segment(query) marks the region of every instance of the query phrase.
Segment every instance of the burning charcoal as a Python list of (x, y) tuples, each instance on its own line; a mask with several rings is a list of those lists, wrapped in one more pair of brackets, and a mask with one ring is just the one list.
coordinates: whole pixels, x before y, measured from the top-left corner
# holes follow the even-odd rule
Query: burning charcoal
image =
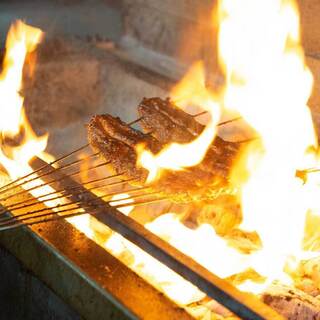
[[(122, 176), (127, 179), (133, 184), (145, 185), (148, 174), (147, 170), (136, 165), (137, 159), (136, 146), (143, 143), (151, 152), (156, 153), (162, 149), (163, 145), (156, 139), (148, 134), (144, 134), (130, 127), (119, 119), (108, 115), (98, 115), (93, 117), (88, 126), (88, 133), (89, 141), (94, 150), (99, 151), (109, 164), (111, 171)], [(170, 197), (172, 199), (179, 202), (188, 202), (192, 200), (212, 199), (217, 197), (218, 195), (230, 192), (224, 177), (203, 171), (201, 168), (194, 167), (187, 170), (174, 172), (169, 170), (164, 170), (159, 180), (156, 181), (150, 185), (151, 188)]]
[[(195, 120), (194, 117), (175, 106), (169, 99), (165, 100), (158, 98), (152, 98), (148, 99), (144, 98), (138, 107), (139, 114), (142, 118), (141, 123), (142, 128), (147, 132), (151, 132), (154, 137), (158, 139), (161, 143), (166, 144), (173, 142), (182, 143), (188, 143), (197, 137), (204, 130), (204, 126)], [(208, 150), (206, 155), (199, 167), (204, 170), (217, 174), (217, 172), (227, 177), (234, 158), (239, 151), (240, 147), (240, 143), (230, 142), (226, 141), (217, 136)]]

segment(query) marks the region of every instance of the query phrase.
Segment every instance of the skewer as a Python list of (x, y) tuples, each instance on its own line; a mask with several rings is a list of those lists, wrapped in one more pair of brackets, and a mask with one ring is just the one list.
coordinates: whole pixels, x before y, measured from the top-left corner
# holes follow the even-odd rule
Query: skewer
[[(0, 210), (0, 215), (8, 211), (17, 210), (16, 206), (17, 206), (31, 202), (32, 205), (35, 204), (39, 203), (39, 198), (43, 200), (42, 201), (42, 202), (51, 200), (50, 199), (42, 199), (54, 194), (66, 193), (66, 191), (70, 191), (74, 189), (79, 189), (79, 186), (73, 186), (75, 187), (70, 187), (66, 190), (65, 188), (58, 190), (54, 190), (54, 191), (41, 196), (37, 197), (37, 199), (30, 199), (25, 201), (21, 201), (16, 203), (11, 204), (7, 206), (2, 210)], [(94, 179), (90, 181), (84, 182), (83, 181), (82, 186), (85, 186), (91, 184), (108, 180), (121, 176), (124, 173), (120, 173), (118, 174), (117, 174), (101, 178)], [(96, 189), (103, 188), (110, 185), (105, 185), (101, 186), (96, 186), (92, 188), (86, 188), (86, 190), (91, 190), (89, 191)], [(62, 195), (61, 197), (65, 196), (66, 195)], [(22, 206), (18, 208), (22, 208)]]
[(141, 117), (127, 124), (129, 126), (130, 126), (141, 121), (142, 119), (143, 121), (143, 117)]
[(217, 126), (220, 126), (231, 123), (232, 122), (233, 122), (243, 119), (241, 116), (227, 120), (224, 121), (217, 124)]
[[(76, 160), (61, 167), (55, 168), (54, 168), (50, 171), (46, 172), (36, 176), (36, 177), (26, 180), (25, 180), (20, 183), (16, 185), (14, 185), (5, 190), (5, 192), (7, 192), (23, 185), (39, 179), (54, 172), (54, 171), (63, 170), (71, 167), (82, 162), (83, 161), (87, 160), (96, 156), (100, 154), (99, 153), (95, 153), (84, 158)], [(0, 193), (1, 195), (1, 191)]]
[(296, 173), (296, 177), (300, 178), (303, 182), (304, 183), (306, 183), (308, 180), (308, 174), (310, 174), (320, 172), (320, 168), (308, 168), (310, 169), (301, 170), (297, 170)]
[[(52, 221), (52, 219), (48, 220), (45, 218), (53, 216), (54, 220), (61, 219), (65, 219), (70, 217), (83, 215), (86, 214), (94, 215), (100, 211), (98, 210), (104, 207), (102, 206), (97, 206), (95, 211), (85, 211), (81, 208), (78, 207), (74, 208), (69, 208), (60, 210), (55, 213), (50, 212), (41, 214), (34, 217), (28, 217), (24, 219), (15, 221), (15, 219), (11, 222), (4, 225), (0, 225), (0, 232), (18, 228), (24, 226), (30, 226), (36, 224)], [(114, 207), (115, 209), (128, 207), (133, 206), (138, 206), (149, 205), (149, 204), (168, 200), (165, 198), (156, 198), (154, 199), (148, 200), (130, 203), (128, 204), (122, 204)], [(41, 218), (41, 220), (33, 221), (25, 223), (26, 220), (39, 219), (37, 218)], [(75, 210), (83, 210), (73, 213), (69, 213)], [(67, 214), (59, 215), (59, 213), (63, 213), (65, 212), (70, 212)]]
[(22, 180), (26, 178), (43, 170), (43, 169), (52, 167), (55, 164), (69, 157), (82, 150), (83, 150), (89, 146), (89, 144), (87, 144), (74, 150), (68, 154), (64, 155), (61, 157), (49, 163), (47, 163), (28, 174), (17, 179), (12, 181), (9, 183), (1, 187), (0, 188), (0, 194), (4, 192), (4, 188), (5, 189), (13, 184)]
[[(48, 210), (54, 210), (66, 206), (71, 205), (80, 204), (84, 201), (82, 200), (72, 202), (60, 204), (54, 207), (49, 206), (45, 208), (43, 208), (28, 212), (14, 215), (9, 217), (7, 216), (0, 218), (0, 226), (5, 222), (13, 220), (17, 220), (22, 217), (35, 214), (36, 213)], [(116, 196), (123, 193), (136, 193), (134, 192), (150, 189), (149, 187), (145, 187), (141, 188), (137, 188), (119, 192), (120, 191), (108, 193), (99, 197), (101, 199), (108, 197)], [(133, 195), (126, 198), (112, 200), (107, 202), (108, 203), (118, 202), (123, 201), (134, 199), (138, 197), (154, 195), (154, 194), (158, 194), (161, 192), (150, 192), (152, 193)], [(44, 202), (51, 201), (70, 197), (70, 195), (61, 195), (51, 199), (46, 200), (40, 203), (46, 204)], [(77, 196), (85, 194), (91, 192), (94, 188), (90, 189), (82, 190), (77, 194)], [(27, 207), (26, 205), (25, 207), (15, 208), (17, 209), (9, 210), (12, 212), (19, 209)], [(35, 205), (34, 203), (31, 205)], [(60, 211), (56, 212), (59, 213)]]
[(6, 231), (19, 228), (25, 226), (30, 226), (35, 225), (40, 223), (44, 223), (59, 220), (69, 218), (82, 215), (86, 213), (83, 212), (79, 212), (71, 214), (73, 213), (60, 216), (58, 215), (51, 218), (45, 219), (41, 220), (43, 221), (38, 221), (27, 223), (29, 224), (18, 223), (14, 225), (3, 227), (0, 228), (0, 232)]
[[(114, 175), (96, 179), (86, 182), (82, 183), (81, 187), (77, 186), (73, 186), (54, 191), (41, 196), (36, 199), (29, 200), (25, 201), (21, 201), (17, 203), (15, 203), (6, 207), (2, 210), (1, 209), (0, 214), (4, 214), (5, 213), (9, 210), (11, 211), (23, 208), (28, 206), (30, 205), (23, 206), (16, 208), (17, 205), (24, 204), (24, 203), (29, 201), (33, 201), (32, 205), (39, 203), (39, 199), (41, 199), (50, 195), (62, 193), (64, 193), (58, 198), (67, 197), (66, 192), (69, 192), (76, 189), (81, 189), (86, 185), (98, 182), (100, 182), (115, 178), (120, 176), (124, 173), (120, 173)], [(97, 186), (89, 188), (86, 188), (86, 190), (91, 191), (98, 189), (110, 188), (111, 187), (117, 186), (131, 182), (137, 180), (134, 178), (129, 178), (131, 179), (122, 180), (110, 183), (105, 185)], [(42, 202), (53, 200), (53, 199), (48, 198), (50, 199), (43, 199)], [(60, 180), (55, 180), (51, 183), (62, 181)], [(143, 187), (140, 189), (148, 188), (150, 187)]]
[[(11, 205), (15, 208), (5, 207), (0, 213), (1, 214), (5, 214), (10, 208), (10, 211), (14, 211), (28, 207), (39, 203), (39, 198), (46, 197), (51, 194), (60, 193), (64, 193), (56, 197), (47, 199), (41, 201), (42, 203), (48, 201), (57, 199), (66, 198), (71, 195), (65, 193), (70, 192), (74, 189), (83, 189), (83, 186), (87, 184), (91, 184), (94, 182), (101, 181), (114, 178), (122, 175), (122, 173), (114, 175), (103, 178), (93, 180), (82, 184), (82, 186), (78, 186), (68, 187), (67, 189), (63, 189), (46, 194), (34, 200), (31, 204), (23, 205), (19, 207), (14, 207), (18, 204)], [(123, 180), (110, 183), (105, 185), (92, 187), (87, 189), (85, 189), (78, 193), (72, 193), (72, 197), (73, 196), (79, 197), (77, 201), (84, 201), (79, 196), (90, 193), (92, 191), (98, 189), (108, 188), (128, 183), (137, 179), (135, 178), (131, 178), (129, 179)], [(69, 179), (70, 176), (59, 179), (54, 180), (54, 182), (58, 182), (64, 179)], [(151, 187), (142, 187), (132, 190), (145, 190)], [(116, 195), (126, 193), (126, 191), (120, 191), (122, 192), (117, 192), (111, 195)], [(25, 193), (31, 190), (29, 189), (24, 191), (21, 193)], [(4, 219), (6, 218), (0, 218), (0, 221)], [(19, 204), (23, 204), (22, 200)]]
[[(31, 224), (29, 222), (25, 223), (27, 221), (34, 219), (42, 219), (47, 217), (61, 214), (61, 213), (74, 211), (75, 210), (83, 210), (77, 213), (78, 215), (87, 214), (95, 215), (93, 214), (97, 211), (86, 211), (85, 208), (80, 207), (77, 205), (82, 203), (82, 200), (77, 203), (73, 203), (63, 204), (59, 206), (43, 208), (30, 213), (17, 216), (8, 217), (8, 219), (4, 223), (0, 223), (0, 232), (6, 230), (9, 226), (11, 230), (13, 226), (17, 227), (24, 226), (28, 226)], [(115, 208), (123, 208), (127, 207), (136, 206), (146, 205), (157, 202), (168, 200), (166, 197), (153, 198), (155, 199), (137, 201), (113, 206)], [(111, 204), (111, 203), (124, 201), (142, 197), (150, 196), (153, 194), (142, 194), (134, 196), (116, 200), (105, 202), (105, 204)], [(76, 205), (76, 207), (61, 209), (63, 210), (57, 210), (58, 208), (65, 207), (71, 205)], [(96, 200), (101, 200), (110, 195), (105, 195), (97, 198)], [(104, 205), (97, 205), (96, 210), (104, 207)], [(45, 222), (42, 220), (35, 222), (31, 222), (32, 224)], [(63, 218), (69, 217), (68, 214), (59, 216)], [(94, 205), (94, 203), (90, 201), (90, 205)], [(35, 216), (32, 215), (37, 213), (41, 213)], [(47, 213), (43, 213), (41, 212), (50, 211)], [(158, 191), (153, 193), (159, 193)], [(54, 210), (54, 212), (51, 211)]]
[[(240, 116), (235, 118), (234, 118), (218, 123), (217, 126), (221, 126), (229, 123), (237, 121), (242, 119), (242, 117)], [(130, 122), (126, 125), (130, 126), (141, 121), (142, 119), (143, 121), (143, 117), (141, 117), (137, 119), (132, 121), (133, 122)], [(203, 111), (194, 115), (191, 116), (193, 117), (197, 117), (205, 114), (209, 112), (207, 111)]]
[(209, 112), (205, 110), (206, 111), (203, 111), (199, 113), (192, 115), (192, 117), (197, 117), (205, 114)]
[(258, 140), (261, 138), (259, 137), (253, 137), (249, 138), (237, 141), (237, 143), (241, 144), (243, 143), (247, 143)]
[[(24, 194), (37, 189), (51, 184), (52, 183), (58, 182), (64, 179), (66, 179), (65, 175), (64, 177), (57, 180), (48, 181), (46, 182), (28, 189), (26, 189), (17, 193), (15, 193), (3, 198), (0, 198), (0, 202), (7, 201), (7, 200), (17, 196), (20, 195)], [(104, 166), (111, 162), (104, 162), (87, 169), (81, 170), (81, 169), (69, 175), (69, 177), (72, 177), (79, 174), (84, 171), (88, 172), (89, 171)], [(56, 172), (54, 169), (51, 173), (52, 174)]]
[(320, 168), (308, 168), (310, 169), (300, 170), (298, 171), (302, 171), (306, 173), (313, 173), (320, 172)]

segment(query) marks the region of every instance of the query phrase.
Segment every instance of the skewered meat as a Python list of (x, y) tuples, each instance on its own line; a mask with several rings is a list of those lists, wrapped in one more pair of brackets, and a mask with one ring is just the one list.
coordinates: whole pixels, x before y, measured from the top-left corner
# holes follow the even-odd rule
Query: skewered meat
[[(142, 142), (151, 152), (156, 153), (162, 149), (163, 145), (156, 139), (150, 135), (141, 132), (130, 127), (119, 119), (108, 115), (96, 115), (91, 120), (88, 127), (88, 133), (89, 141), (94, 150), (101, 152), (103, 156), (109, 163), (108, 165), (112, 172), (119, 174), (128, 179), (135, 180), (130, 182), (131, 184), (144, 185), (148, 174), (147, 170), (136, 165), (137, 159), (136, 146)], [(187, 202), (192, 200), (209, 199), (215, 198), (220, 191), (226, 187), (226, 181), (224, 177), (209, 172), (205, 172), (196, 166), (187, 170), (181, 171), (176, 171), (164, 170), (161, 175), (160, 179), (153, 183), (150, 187), (155, 190), (160, 192), (179, 202)]]
[(90, 144), (96, 151), (101, 152), (106, 161), (110, 162), (110, 169), (117, 174), (121, 173), (128, 178), (135, 178), (139, 184), (143, 184), (148, 176), (148, 170), (136, 167), (137, 157), (134, 147), (140, 143), (144, 143), (149, 150), (155, 153), (159, 152), (161, 149), (161, 144), (154, 138), (128, 126), (118, 118), (115, 118), (107, 114), (105, 115), (96, 115), (91, 120), (88, 127), (88, 136)]
[(153, 135), (160, 141), (165, 144), (173, 142), (181, 143), (185, 143), (189, 142), (197, 136), (203, 131), (204, 127), (191, 116), (171, 103), (169, 99), (164, 100), (156, 97), (157, 98), (144, 98), (138, 107), (138, 112), (142, 118), (140, 122), (144, 130), (149, 132), (152, 131)]
[[(176, 107), (169, 99), (164, 100), (160, 98), (144, 98), (138, 107), (138, 111), (141, 118), (141, 127), (147, 132), (152, 132), (152, 135), (162, 143), (166, 144), (174, 142), (181, 143), (187, 143), (193, 140), (204, 130), (204, 126), (195, 120), (193, 116)], [(240, 147), (239, 143), (225, 141), (218, 136), (217, 135), (214, 141), (208, 150), (206, 155), (199, 167), (204, 170), (227, 177), (229, 173), (229, 170), (236, 155), (239, 151)]]

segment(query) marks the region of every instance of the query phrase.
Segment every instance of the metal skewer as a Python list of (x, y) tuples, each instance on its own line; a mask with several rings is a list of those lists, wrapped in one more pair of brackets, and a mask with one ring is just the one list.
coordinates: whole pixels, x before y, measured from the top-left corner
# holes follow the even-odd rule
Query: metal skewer
[[(237, 121), (242, 119), (242, 117), (240, 116), (235, 118), (234, 118), (218, 123), (217, 126), (222, 126), (229, 123)], [(127, 125), (130, 126), (139, 122), (144, 119), (141, 117), (128, 123)], [(190, 116), (194, 117), (197, 117), (205, 114), (209, 112), (207, 111), (203, 111), (196, 114)]]
[[(0, 232), (14, 229), (26, 226), (29, 226), (46, 222), (55, 220), (64, 219), (71, 217), (80, 216), (86, 214), (94, 215), (99, 211), (97, 210), (105, 206), (96, 206), (96, 211), (85, 211), (82, 207), (68, 208), (62, 210), (58, 210), (54, 212), (50, 211), (60, 207), (52, 208), (46, 208), (41, 211), (39, 210), (37, 213), (45, 211), (45, 209), (49, 211), (48, 213), (45, 213), (34, 216), (27, 217), (22, 219), (14, 219), (9, 221), (5, 224), (0, 224)], [(116, 209), (134, 206), (140, 206), (147, 205), (158, 202), (165, 201), (168, 199), (163, 197), (161, 198), (156, 198), (149, 200), (139, 201), (130, 203), (115, 205), (111, 206)], [(110, 204), (114, 202), (123, 201), (128, 200), (133, 198), (129, 198), (125, 199), (121, 199), (113, 201), (105, 202), (105, 204)], [(25, 223), (26, 220), (31, 220), (40, 218), (40, 220), (33, 221)], [(83, 210), (76, 212), (71, 212), (75, 210)], [(61, 214), (61, 213), (69, 212), (66, 214)], [(104, 197), (100, 197), (97, 199), (101, 199)], [(52, 217), (48, 220), (47, 217)], [(144, 194), (139, 196), (145, 196)], [(75, 204), (74, 202), (69, 204)], [(15, 216), (11, 218), (15, 218)]]
[[(57, 194), (66, 193), (66, 189), (61, 189), (59, 190), (55, 190), (51, 192), (38, 197), (37, 199), (31, 199), (24, 201), (20, 201), (15, 203), (11, 203), (2, 210), (0, 211), (0, 215), (8, 211), (8, 210), (12, 211), (13, 210), (19, 209), (22, 207), (16, 208), (16, 206), (17, 206), (28, 203), (35, 204), (39, 203), (40, 198), (42, 202), (50, 200), (51, 199), (42, 199), (52, 195)], [(118, 177), (122, 175), (122, 173), (121, 173), (113, 175), (104, 177), (91, 180), (91, 181), (84, 182), (83, 181), (82, 186), (84, 186), (113, 179)], [(114, 184), (106, 184), (108, 185), (96, 186), (92, 188), (86, 188), (86, 190), (91, 190), (108, 187), (110, 186), (114, 186)], [(68, 188), (68, 192), (72, 188), (74, 193), (76, 190), (74, 189), (79, 189), (79, 187), (75, 186), (73, 187)], [(65, 196), (67, 195), (61, 195), (63, 196), (61, 197)], [(123, 183), (123, 180), (120, 182)]]
[[(15, 193), (3, 198), (0, 198), (0, 202), (3, 202), (14, 197), (19, 196), (31, 191), (38, 189), (42, 187), (47, 186), (53, 183), (57, 182), (57, 180), (51, 180), (53, 181), (48, 181), (46, 182), (28, 189), (26, 189), (17, 193)], [(75, 176), (85, 171), (87, 172), (91, 170), (96, 169), (103, 166), (107, 165), (110, 162), (105, 162), (101, 163), (92, 167), (81, 170), (81, 169), (71, 174), (69, 174), (69, 177)], [(52, 175), (59, 170), (52, 170), (51, 172), (51, 176)], [(42, 176), (43, 180), (46, 177)], [(61, 178), (62, 180), (67, 178), (63, 177), (65, 178)]]
[(202, 111), (202, 112), (192, 115), (192, 117), (197, 117), (208, 113), (208, 111)]
[(41, 167), (24, 176), (21, 177), (1, 187), (0, 188), (0, 194), (7, 191), (7, 188), (16, 183), (37, 173), (47, 168), (53, 168), (52, 166), (57, 163), (83, 150), (89, 146), (89, 144), (87, 144), (74, 150), (68, 154), (64, 155), (61, 157), (55, 160), (50, 163), (47, 163), (45, 164)]
[[(6, 226), (17, 225), (27, 225), (29, 224), (24, 222), (32, 219), (45, 217), (49, 215), (57, 214), (58, 215), (62, 213), (77, 209), (85, 209), (80, 206), (85, 201), (80, 200), (75, 202), (63, 203), (58, 205), (54, 207), (47, 207), (39, 209), (29, 212), (13, 216), (7, 217), (0, 222), (0, 230), (5, 230)], [(112, 206), (119, 208), (127, 207), (129, 206), (144, 205), (160, 201), (167, 200), (167, 197), (161, 197), (148, 200), (142, 200), (142, 201), (126, 203)], [(126, 198), (107, 201), (108, 204), (120, 202), (134, 199), (146, 197), (153, 196), (161, 192), (152, 192), (152, 193), (133, 195)], [(115, 193), (110, 193), (97, 197), (96, 201), (108, 197), (119, 194), (119, 192)], [(49, 213), (43, 214), (38, 214), (49, 210)], [(95, 205), (94, 201), (90, 201), (90, 205)], [(64, 208), (69, 206), (77, 206), (71, 208)], [(39, 220), (38, 223), (42, 223), (42, 220)], [(38, 215), (33, 215), (37, 213)], [(54, 213), (51, 212), (54, 211)]]
[[(36, 199), (32, 199), (26, 202), (30, 202), (26, 204), (25, 204), (24, 200), (20, 202), (11, 206), (8, 206), (3, 209), (0, 213), (1, 214), (7, 213), (8, 211), (13, 212), (21, 209), (25, 209), (32, 206), (36, 205), (40, 202), (39, 201), (43, 203), (47, 202), (64, 198), (68, 198), (68, 194), (66, 194), (66, 190), (61, 190), (59, 191), (55, 191), (45, 195), (41, 196)], [(79, 194), (85, 194), (92, 191), (110, 186), (114, 186), (114, 184), (108, 184), (110, 185), (97, 186), (89, 188), (87, 188), (84, 190), (80, 190)], [(125, 191), (121, 191), (121, 193), (131, 193), (133, 192), (146, 190), (151, 189), (148, 187), (140, 187), (138, 188), (132, 189)], [(119, 194), (119, 192), (114, 192), (109, 194), (111, 196), (115, 196)], [(6, 219), (4, 217), (0, 217), (0, 222), (4, 220)], [(42, 199), (50, 195), (51, 195), (55, 196), (53, 197)], [(72, 191), (73, 191), (74, 194), (77, 190), (73, 190), (77, 188), (78, 187), (74, 187)], [(68, 188), (68, 191), (71, 191), (70, 188)], [(15, 215), (15, 217), (17, 216), (19, 215)]]
[[(27, 180), (24, 180), (18, 184), (12, 186), (6, 189), (5, 192), (8, 192), (14, 189), (23, 185), (34, 181), (40, 179), (45, 176), (50, 174), (55, 171), (60, 170), (64, 170), (80, 163), (88, 160), (100, 154), (98, 153), (96, 153), (81, 159), (79, 159), (60, 167), (54, 168), (50, 171), (42, 173), (41, 173), (35, 177)], [(1, 195), (1, 191), (0, 193)], [(1, 202), (1, 198), (0, 200)]]

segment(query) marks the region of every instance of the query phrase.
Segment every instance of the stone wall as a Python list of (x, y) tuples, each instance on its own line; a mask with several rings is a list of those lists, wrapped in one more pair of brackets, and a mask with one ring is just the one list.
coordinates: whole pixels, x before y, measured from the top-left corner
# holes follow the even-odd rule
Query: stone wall
[[(174, 1), (166, 0), (161, 1), (153, 0), (122, 0), (122, 7), (124, 23), (123, 30), (123, 42), (140, 48), (141, 56), (146, 55), (148, 50), (162, 54), (162, 61), (156, 59), (151, 67), (166, 73), (170, 68), (163, 68), (162, 64), (168, 64), (168, 59), (172, 59), (178, 63), (187, 66), (194, 60), (205, 57), (208, 31), (210, 28), (210, 16), (213, 0), (178, 0)], [(298, 0), (298, 4), (301, 17), (302, 42), (307, 56), (307, 62), (314, 76), (315, 81), (313, 93), (309, 103), (313, 110), (320, 114), (320, 0)], [(174, 65), (171, 60), (170, 66)], [(142, 51), (141, 47), (147, 50)]]
[[(136, 38), (140, 43), (151, 49), (170, 55), (183, 54), (181, 51), (182, 46), (185, 51), (189, 50), (188, 55), (197, 56), (201, 55), (200, 50), (204, 36), (203, 33), (207, 32), (210, 22), (210, 14), (214, 0), (181, 0), (173, 1), (165, 0), (161, 1), (151, 0), (123, 0), (122, 5), (124, 16), (124, 31), (125, 35)], [(298, 4), (301, 17), (302, 32), (303, 44), (307, 54), (312, 55), (320, 56), (320, 2), (317, 0), (298, 0)]]

